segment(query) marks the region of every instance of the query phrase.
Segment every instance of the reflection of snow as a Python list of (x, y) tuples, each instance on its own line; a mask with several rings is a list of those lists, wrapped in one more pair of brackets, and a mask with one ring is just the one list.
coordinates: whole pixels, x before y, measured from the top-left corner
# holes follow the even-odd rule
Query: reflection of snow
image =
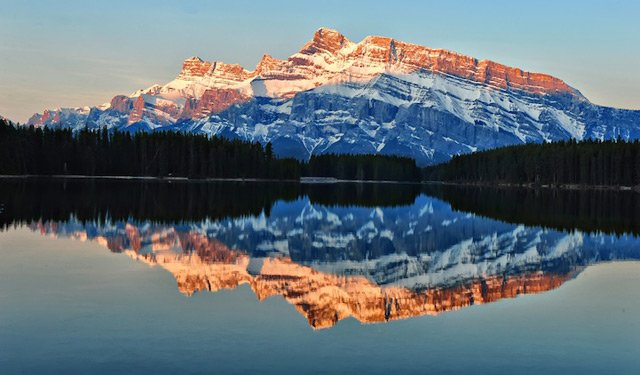
[(421, 195), (412, 205), (386, 208), (346, 207), (328, 207), (310, 203), (308, 198), (292, 202), (279, 202), (270, 215), (205, 221), (174, 226), (167, 226), (149, 222), (123, 222), (83, 223), (72, 217), (67, 221), (44, 226), (38, 230), (85, 240), (95, 240), (115, 251), (134, 250), (138, 254), (159, 257), (173, 256), (198, 250), (194, 243), (186, 247), (185, 238), (196, 233), (209, 239), (219, 241), (230, 249), (237, 249), (248, 256), (252, 254), (290, 257), (324, 272), (351, 275), (362, 275), (380, 284), (399, 284), (413, 289), (454, 284), (462, 281), (557, 266), (584, 264), (600, 259), (611, 259), (638, 253), (637, 238), (602, 235), (587, 236), (579, 232), (568, 233), (503, 223), (462, 212), (455, 212), (446, 204)]

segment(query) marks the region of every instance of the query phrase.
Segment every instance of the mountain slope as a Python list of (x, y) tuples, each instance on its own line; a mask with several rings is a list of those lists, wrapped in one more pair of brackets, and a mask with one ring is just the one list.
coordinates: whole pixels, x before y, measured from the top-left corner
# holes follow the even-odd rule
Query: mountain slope
[(640, 111), (622, 110), (593, 105), (575, 89), (553, 76), (527, 72), (485, 60), (479, 60), (452, 52), (405, 43), (390, 38), (371, 36), (356, 44), (334, 30), (320, 28), (302, 49), (283, 61), (265, 54), (252, 72), (239, 65), (204, 61), (194, 56), (185, 60), (181, 71), (176, 78), (163, 86), (155, 85), (127, 96), (119, 95), (101, 106), (70, 109), (48, 110), (31, 118), (28, 123), (35, 126), (62, 126), (76, 129), (106, 127), (130, 131), (182, 130), (273, 144), (276, 155), (304, 158), (321, 153), (379, 153), (412, 156), (422, 165), (448, 160), (452, 155), (511, 144), (569, 139), (640, 138)]

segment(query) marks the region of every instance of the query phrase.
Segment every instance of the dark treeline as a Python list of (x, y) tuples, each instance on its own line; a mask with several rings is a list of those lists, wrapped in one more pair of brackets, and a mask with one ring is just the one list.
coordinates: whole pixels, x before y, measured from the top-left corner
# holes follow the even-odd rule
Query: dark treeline
[(0, 174), (11, 175), (76, 175), (99, 176), (144, 176), (204, 178), (253, 178), (298, 179), (301, 173), (301, 164), (294, 159), (274, 159), (270, 144), (263, 148), (260, 144), (177, 132), (135, 133), (81, 130), (76, 132), (66, 129), (37, 128), (12, 125), (0, 120)]
[(308, 196), (311, 202), (327, 206), (354, 207), (382, 207), (405, 206), (413, 204), (415, 200), (424, 190), (424, 186), (420, 184), (408, 183), (410, 184), (358, 183), (337, 183), (333, 184), (304, 184), (302, 190), (304, 194)]
[(365, 184), (344, 183), (324, 184), (305, 184), (277, 182), (207, 182), (88, 179), (15, 178), (0, 180), (0, 229), (15, 225), (44, 221), (66, 221), (72, 216), (83, 222), (103, 222), (107, 220), (134, 220), (176, 224), (245, 216), (270, 215), (277, 201), (291, 201), (308, 196), (311, 203), (329, 206), (374, 207), (412, 205), (419, 194), (428, 194), (448, 202), (454, 209), (512, 223), (545, 227), (565, 231), (580, 230), (588, 232), (625, 233), (640, 234), (640, 195), (632, 191), (505, 188), (469, 186), (447, 186), (439, 184)]
[(640, 235), (640, 195), (635, 192), (597, 189), (536, 189), (512, 187), (501, 187), (427, 184), (424, 189), (425, 193), (446, 201), (456, 210), (467, 212), (510, 223), (537, 226), (564, 231), (579, 230), (592, 233), (601, 232), (620, 235), (628, 233)]
[(194, 182), (181, 181), (173, 182), (134, 180), (135, 181), (100, 179), (27, 179), (17, 178), (0, 180), (0, 228), (18, 224), (27, 224), (34, 221), (66, 221), (72, 216), (83, 222), (104, 222), (108, 220), (120, 221), (132, 219), (174, 224), (258, 215), (263, 212), (268, 216), (275, 201), (280, 200), (288, 201), (300, 198), (300, 184), (288, 183)]
[(315, 156), (307, 163), (291, 159), (275, 158), (270, 143), (264, 147), (260, 144), (187, 133), (173, 132), (133, 133), (102, 130), (101, 131), (39, 128), (13, 125), (0, 119), (0, 175), (61, 175), (116, 176), (182, 177), (193, 178), (256, 178), (297, 180), (302, 176), (333, 177), (340, 179), (417, 181), (420, 177), (420, 171), (412, 159), (391, 156), (371, 155), (327, 155)]
[(16, 225), (27, 224), (37, 221), (67, 221), (72, 216), (82, 222), (95, 222), (135, 220), (175, 224), (259, 215), (263, 213), (269, 216), (276, 201), (292, 201), (307, 196), (313, 204), (336, 206), (364, 206), (369, 207), (411, 205), (420, 193), (420, 184), (394, 185), (337, 183), (333, 184), (302, 184), (290, 182), (249, 182), (231, 181), (227, 182), (96, 179), (43, 178), (16, 178), (0, 179), (0, 229)]
[(446, 163), (426, 168), (423, 173), (426, 180), (483, 183), (562, 185), (623, 186), (635, 186), (640, 184), (640, 142), (606, 141), (587, 140), (579, 142), (572, 141), (511, 146), (459, 156)]
[(421, 177), (421, 171), (416, 165), (415, 160), (404, 157), (381, 155), (372, 155), (324, 154), (322, 155), (312, 156), (307, 164), (304, 172), (306, 176), (331, 177), (339, 179), (374, 180), (405, 181), (418, 181)]

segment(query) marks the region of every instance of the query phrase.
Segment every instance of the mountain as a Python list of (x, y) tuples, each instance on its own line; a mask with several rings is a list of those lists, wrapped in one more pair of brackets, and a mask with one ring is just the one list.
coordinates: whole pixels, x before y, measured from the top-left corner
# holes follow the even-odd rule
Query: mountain
[(380, 285), (362, 275), (343, 275), (320, 271), (311, 266), (298, 263), (287, 257), (251, 257), (245, 252), (228, 248), (225, 244), (194, 231), (177, 231), (173, 228), (141, 229), (132, 224), (118, 225), (117, 229), (93, 234), (74, 223), (39, 222), (31, 224), (31, 228), (44, 234), (94, 241), (116, 252), (123, 253), (152, 267), (159, 267), (171, 273), (175, 279), (180, 292), (188, 296), (201, 291), (215, 292), (225, 289), (234, 289), (246, 283), (261, 301), (272, 296), (280, 296), (308, 320), (309, 325), (315, 329), (330, 328), (340, 320), (351, 316), (363, 323), (376, 323), (425, 315), (433, 315), (477, 304), (489, 303), (505, 298), (512, 298), (524, 293), (538, 293), (557, 288), (577, 273), (571, 270), (557, 272), (526, 271), (508, 275), (502, 274), (482, 276), (476, 280), (470, 279), (455, 285), (446, 285), (416, 291), (403, 285)]
[(179, 291), (189, 296), (199, 291), (215, 292), (248, 284), (260, 300), (279, 295), (294, 306), (314, 328), (329, 328), (349, 315), (364, 323), (382, 322), (422, 315), (431, 315), (529, 293), (538, 293), (557, 288), (589, 265), (614, 260), (636, 260), (640, 258), (638, 237), (625, 235), (588, 234), (578, 231), (564, 232), (501, 222), (453, 209), (440, 200), (421, 195), (412, 204), (394, 207), (327, 206), (311, 203), (307, 198), (277, 202), (269, 214), (199, 221), (184, 221), (179, 224), (162, 224), (149, 220), (80, 220), (72, 214), (67, 220), (32, 221), (29, 228), (42, 234), (97, 242), (113, 252), (126, 254), (134, 259), (168, 271), (174, 276)]
[(265, 54), (253, 71), (236, 64), (204, 61), (197, 57), (186, 58), (178, 77), (164, 85), (155, 85), (128, 95), (118, 95), (108, 103), (93, 107), (47, 110), (30, 118), (28, 124), (36, 126), (58, 126), (76, 129), (105, 127), (129, 131), (179, 130), (261, 142), (272, 142), (275, 154), (305, 159), (314, 153), (375, 153), (411, 156), (422, 165), (449, 160), (452, 155), (519, 143), (588, 138), (605, 139), (617, 138), (640, 139), (640, 111), (616, 109), (592, 104), (578, 91), (559, 79), (545, 74), (527, 72), (486, 60), (479, 60), (453, 52), (406, 43), (387, 37), (369, 36), (356, 44), (335, 30), (320, 28), (303, 48), (284, 61)]

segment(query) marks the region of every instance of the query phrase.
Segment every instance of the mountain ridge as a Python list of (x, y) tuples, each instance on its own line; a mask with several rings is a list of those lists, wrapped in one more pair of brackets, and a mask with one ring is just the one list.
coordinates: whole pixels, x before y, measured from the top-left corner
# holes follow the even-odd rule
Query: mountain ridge
[(164, 85), (155, 85), (128, 95), (119, 95), (101, 106), (54, 110), (35, 115), (28, 121), (29, 125), (97, 128), (104, 127), (133, 131), (180, 130), (273, 144), (276, 155), (305, 159), (314, 153), (377, 153), (410, 156), (423, 165), (447, 160), (453, 155), (511, 144), (569, 139), (622, 137), (629, 140), (640, 137), (637, 127), (640, 111), (621, 110), (593, 105), (578, 91), (559, 79), (547, 74), (528, 72), (487, 60), (481, 60), (443, 49), (434, 49), (379, 36), (368, 36), (356, 44), (334, 29), (320, 28), (300, 50), (286, 59), (277, 59), (265, 53), (252, 72), (237, 64), (203, 60), (195, 56), (186, 59), (176, 78)]

